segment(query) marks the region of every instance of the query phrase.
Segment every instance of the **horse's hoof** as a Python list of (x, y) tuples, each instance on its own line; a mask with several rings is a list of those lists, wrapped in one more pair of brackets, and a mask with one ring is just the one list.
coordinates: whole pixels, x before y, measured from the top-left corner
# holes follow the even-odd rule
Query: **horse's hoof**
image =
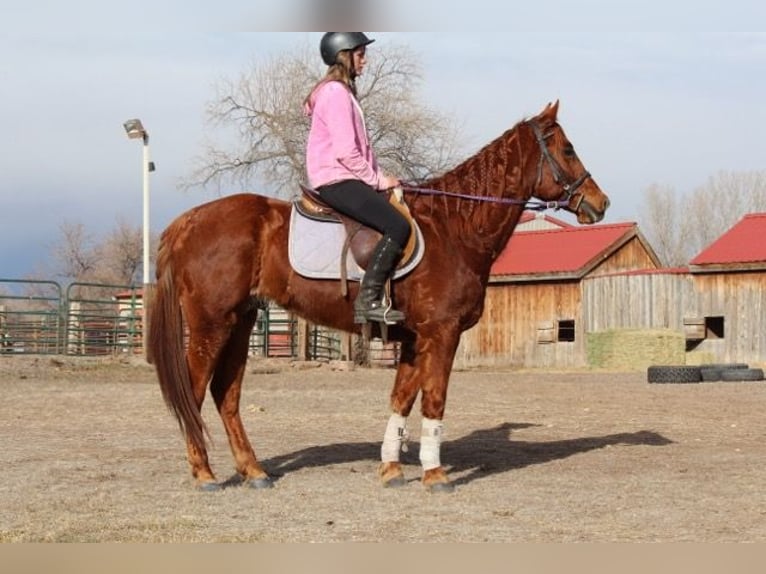
[(396, 476), (382, 483), (384, 488), (398, 488), (402, 487), (406, 485), (406, 481), (404, 477), (400, 475), (401, 476)]
[(274, 487), (273, 480), (269, 477), (265, 477), (261, 478), (247, 479), (246, 484), (249, 488), (256, 489), (269, 489)]
[(378, 476), (384, 488), (398, 488), (404, 486), (406, 482), (399, 462), (387, 462), (385, 463), (381, 463), (378, 468)]
[(428, 492), (433, 493), (451, 493), (455, 491), (455, 488), (453, 484), (449, 482), (439, 482), (427, 486)]
[(204, 492), (215, 492), (219, 491), (223, 489), (222, 485), (216, 482), (204, 482), (198, 484), (197, 487), (198, 490)]

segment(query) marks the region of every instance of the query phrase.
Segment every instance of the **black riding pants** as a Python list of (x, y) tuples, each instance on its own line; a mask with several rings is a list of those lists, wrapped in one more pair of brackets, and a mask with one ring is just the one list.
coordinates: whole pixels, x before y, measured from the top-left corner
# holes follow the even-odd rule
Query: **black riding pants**
[(406, 245), (411, 232), (409, 223), (406, 218), (389, 203), (385, 195), (378, 192), (365, 183), (359, 180), (346, 180), (317, 188), (323, 201), (338, 211), (372, 228), (389, 237), (403, 249)]

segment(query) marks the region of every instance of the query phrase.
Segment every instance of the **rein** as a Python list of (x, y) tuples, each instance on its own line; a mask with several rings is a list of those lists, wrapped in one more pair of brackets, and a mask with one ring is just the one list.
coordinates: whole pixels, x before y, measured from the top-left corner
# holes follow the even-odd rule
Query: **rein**
[(548, 209), (553, 209), (558, 210), (567, 206), (569, 199), (554, 201), (543, 201), (536, 198), (532, 198), (528, 200), (523, 200), (512, 198), (490, 196), (474, 195), (424, 188), (407, 184), (402, 184), (401, 187), (404, 192), (420, 195), (443, 196), (474, 201), (512, 205), (520, 205), (527, 209), (535, 211), (542, 211)]
[[(547, 148), (546, 139), (551, 134), (544, 134), (536, 121), (527, 121), (531, 126), (540, 150), (540, 156), (538, 167), (537, 186), (542, 179), (544, 164), (548, 166), (556, 183), (561, 186), (564, 198), (554, 201), (545, 201), (535, 198), (525, 200), (503, 197), (474, 195), (423, 188), (414, 185), (406, 184), (401, 185), (402, 190), (409, 193), (428, 195), (437, 195), (461, 199), (510, 205), (521, 205), (525, 209), (536, 211), (543, 211), (547, 209), (558, 210), (569, 206), (578, 188), (590, 177), (590, 173), (586, 171), (574, 181), (569, 183), (563, 183), (563, 170)], [(572, 210), (577, 212), (583, 199), (581, 194), (579, 200)]]

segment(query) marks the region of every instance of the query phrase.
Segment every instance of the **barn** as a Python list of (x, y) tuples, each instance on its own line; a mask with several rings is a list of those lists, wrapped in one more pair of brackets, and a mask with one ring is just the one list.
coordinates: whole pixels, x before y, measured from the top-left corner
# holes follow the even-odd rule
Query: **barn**
[(687, 306), (685, 328), (688, 352), (710, 357), (719, 362), (762, 362), (766, 356), (766, 335), (764, 331), (766, 320), (766, 213), (754, 213), (745, 216), (728, 231), (705, 249), (690, 262), (689, 269), (694, 287), (694, 299)]
[(766, 354), (766, 337), (762, 331), (766, 320), (766, 248), (766, 213), (753, 213), (745, 216), (730, 229), (691, 260), (688, 267), (677, 269), (643, 270), (590, 277), (584, 281), (583, 290), (586, 329), (590, 332), (638, 331), (659, 333), (664, 330), (678, 334), (677, 351), (673, 353), (676, 362), (690, 364), (735, 362), (762, 363)]
[(547, 216), (531, 217), (527, 215), (493, 265), (485, 301), (484, 313), (478, 324), (463, 334), (455, 362), (456, 368), (489, 367), (522, 367), (561, 368), (582, 367), (588, 364), (583, 302), (583, 284), (588, 278), (628, 271), (660, 268), (660, 261), (634, 222), (587, 226), (573, 226)]

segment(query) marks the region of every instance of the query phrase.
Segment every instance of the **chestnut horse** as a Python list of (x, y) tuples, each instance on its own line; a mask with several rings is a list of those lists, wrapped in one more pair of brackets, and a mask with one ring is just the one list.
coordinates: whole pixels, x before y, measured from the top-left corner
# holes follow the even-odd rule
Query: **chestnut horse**
[[(580, 224), (600, 222), (610, 201), (587, 172), (557, 120), (558, 101), (534, 117), (522, 121), (449, 172), (418, 187), (405, 187), (409, 207), (423, 234), (426, 251), (417, 268), (392, 284), (393, 299), (406, 316), (405, 322), (389, 329), (389, 339), (401, 341), (401, 357), (390, 398), (392, 411), (382, 444), (379, 476), (385, 487), (405, 484), (398, 452), (406, 435), (406, 419), (420, 393), (423, 420), (420, 447), (423, 486), (434, 492), (453, 489), (439, 455), (448, 384), (461, 333), (476, 324), (482, 314), (491, 265), (508, 241), (524, 209), (535, 199), (575, 213)], [(352, 304), (359, 285), (353, 281), (345, 298), (337, 280), (307, 279), (292, 271), (288, 258), (288, 225), (291, 203), (254, 194), (235, 194), (192, 208), (172, 222), (161, 236), (157, 262), (157, 282), (149, 319), (149, 355), (155, 365), (163, 397), (185, 435), (192, 474), (203, 491), (220, 488), (208, 460), (201, 409), (208, 385), (224, 426), (242, 483), (255, 488), (271, 487), (272, 481), (257, 459), (240, 418), (239, 405), (250, 335), (260, 306), (268, 300), (314, 323), (358, 334), (361, 326), (354, 324)]]

